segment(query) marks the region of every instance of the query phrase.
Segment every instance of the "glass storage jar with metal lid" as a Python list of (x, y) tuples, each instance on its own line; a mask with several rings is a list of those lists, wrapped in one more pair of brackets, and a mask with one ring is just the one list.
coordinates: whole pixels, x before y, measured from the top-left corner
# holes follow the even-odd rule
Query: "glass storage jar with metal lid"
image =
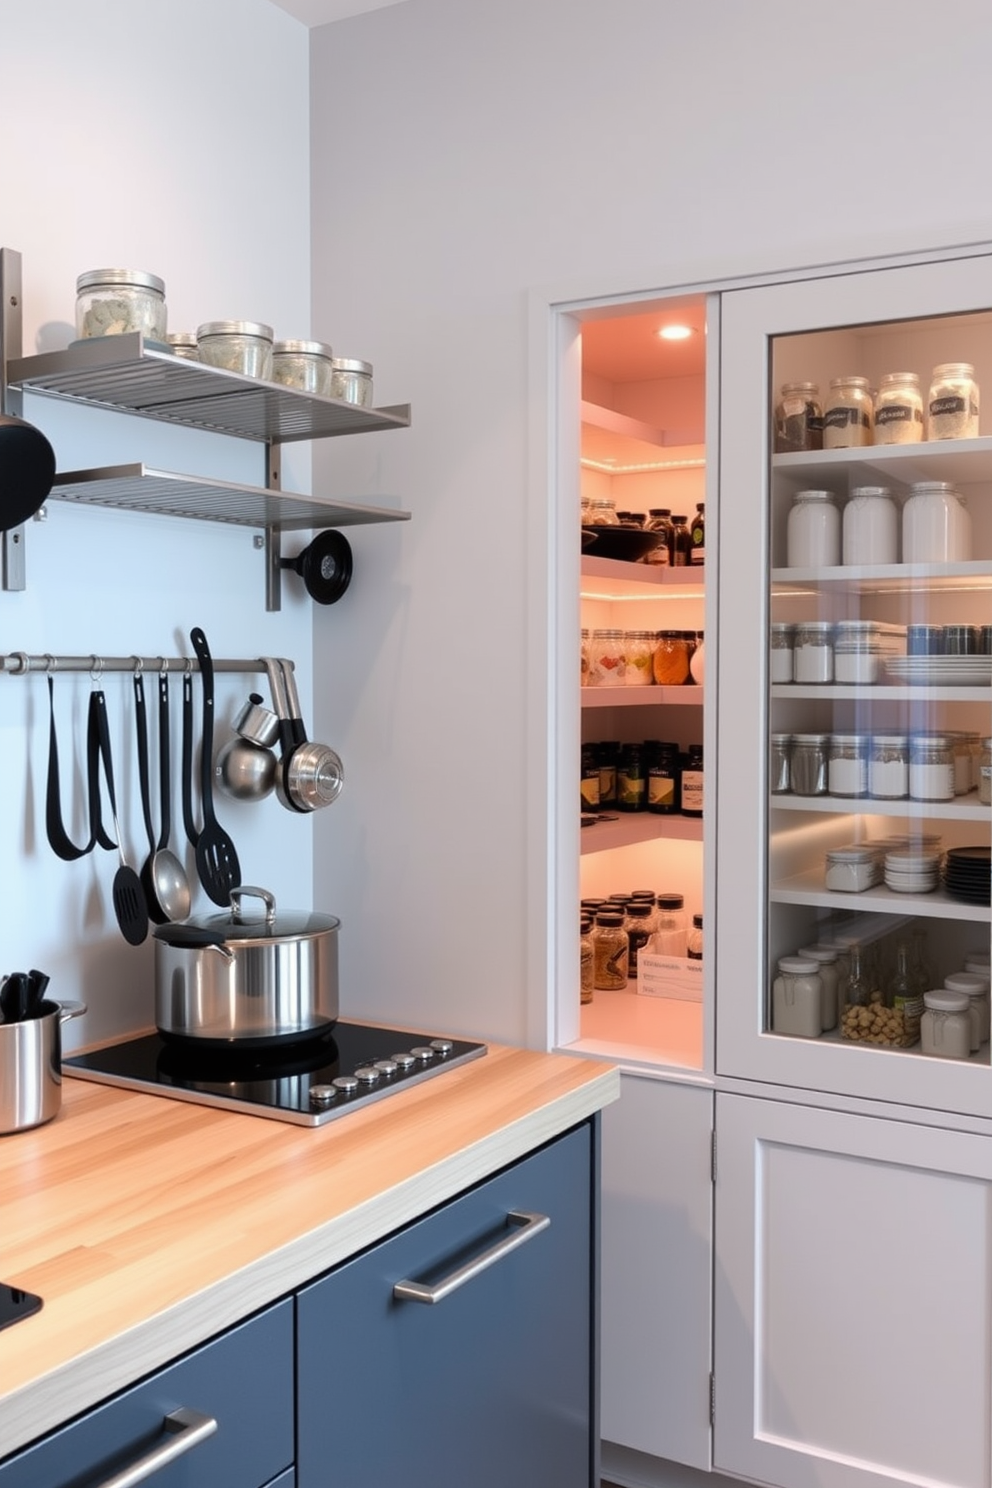
[(689, 679), (689, 648), (684, 631), (665, 630), (656, 632), (653, 660), (653, 673), (656, 684), (664, 686), (678, 686), (683, 684)]
[(899, 550), (899, 510), (889, 488), (884, 486), (860, 486), (854, 488), (843, 512), (842, 559), (844, 565), (894, 564), (898, 562)]
[(772, 685), (793, 683), (793, 667), (795, 624), (787, 622), (773, 622), (770, 626), (770, 654), (769, 665), (770, 681)]
[(830, 736), (828, 747), (828, 793), (835, 796), (854, 797), (866, 795), (868, 787), (868, 755), (870, 740), (869, 735), (861, 733), (841, 734), (837, 733)]
[(874, 406), (874, 444), (882, 445), (918, 442), (923, 439), (924, 426), (923, 401), (919, 376), (913, 372), (898, 372), (882, 375)]
[(662, 540), (645, 555), (644, 562), (658, 566), (668, 566), (670, 561), (669, 546), (669, 535), (671, 528), (671, 509), (649, 509), (646, 530), (662, 533)]
[(819, 1037), (822, 1030), (821, 1008), (822, 998), (822, 985), (818, 961), (798, 956), (788, 956), (778, 960), (778, 974), (774, 979), (772, 993), (772, 1032), (802, 1037)]
[(309, 393), (325, 396), (331, 396), (333, 351), (329, 344), (311, 340), (278, 340), (273, 344), (272, 361), (272, 381)]
[(901, 646), (902, 628), (874, 621), (850, 620), (837, 622), (834, 634), (834, 681), (840, 684), (875, 684), (882, 675), (885, 655), (893, 654), (897, 646)]
[(332, 396), (352, 404), (363, 407), (371, 407), (373, 400), (373, 368), (371, 363), (356, 359), (335, 357), (332, 364)]
[(649, 630), (631, 630), (625, 632), (625, 686), (641, 686), (653, 684), (653, 655), (655, 643), (654, 632)]
[(616, 526), (620, 525), (613, 498), (601, 497), (592, 499), (589, 512), (587, 524), (591, 526)]
[(816, 568), (835, 566), (841, 562), (841, 517), (832, 492), (817, 489), (795, 491), (787, 519), (786, 541), (787, 567)]
[(829, 733), (795, 733), (792, 737), (790, 764), (791, 787), (794, 794), (806, 796), (827, 795), (828, 759), (827, 754)]
[(860, 376), (847, 376), (830, 380), (830, 393), (824, 409), (823, 449), (866, 446), (872, 443), (873, 417), (873, 404), (868, 379)]
[(201, 324), (197, 331), (199, 359), (202, 363), (246, 376), (268, 380), (271, 376), (274, 333), (272, 327), (260, 322), (229, 320), (220, 320)]
[(951, 801), (954, 795), (954, 759), (950, 740), (946, 735), (918, 734), (910, 737), (909, 795), (912, 799), (924, 801)]
[(876, 734), (872, 737), (869, 755), (869, 795), (875, 798), (893, 800), (906, 798), (909, 793), (909, 736), (896, 734)]
[(77, 294), (75, 312), (76, 334), (81, 339), (138, 332), (152, 340), (165, 343), (167, 331), (167, 315), (164, 281), (156, 275), (143, 271), (124, 268), (105, 268), (85, 272), (78, 276), (76, 283)]
[(769, 787), (771, 794), (785, 794), (791, 792), (791, 757), (792, 735), (788, 733), (771, 733), (769, 740)]
[(922, 1052), (929, 1056), (965, 1059), (969, 1057), (971, 1037), (971, 1025), (968, 996), (940, 989), (924, 992), (924, 1009), (920, 1026)]
[(592, 934), (594, 957), (594, 987), (598, 990), (619, 990), (625, 988), (627, 983), (629, 946), (627, 934), (623, 927), (625, 915), (621, 912), (600, 911), (596, 916), (595, 925)]
[(198, 359), (197, 339), (193, 332), (184, 331), (180, 332), (167, 332), (166, 342), (170, 350), (176, 355), (194, 361)]
[(815, 621), (797, 623), (794, 642), (793, 673), (795, 684), (830, 684), (834, 677), (834, 657), (833, 644), (834, 626), (832, 622)]
[(913, 483), (902, 513), (902, 556), (905, 563), (923, 563), (969, 561), (971, 557), (971, 519), (956, 488), (949, 482), (930, 481)]
[(819, 399), (819, 388), (814, 382), (792, 382), (783, 384), (774, 412), (774, 447), (776, 453), (818, 450), (822, 448), (823, 414)]
[(624, 631), (612, 628), (593, 629), (590, 645), (590, 662), (589, 677), (590, 685), (603, 687), (624, 686), (626, 669)]
[(928, 401), (928, 438), (933, 440), (971, 438), (979, 435), (979, 390), (973, 365), (963, 362), (938, 364), (933, 370)]
[(593, 1002), (594, 986), (594, 949), (591, 935), (593, 923), (592, 916), (582, 915), (580, 919), (580, 1003), (584, 1005)]
[(880, 883), (883, 877), (883, 870), (879, 855), (871, 846), (853, 846), (828, 850), (825, 855), (825, 888), (830, 891), (845, 892), (862, 892)]

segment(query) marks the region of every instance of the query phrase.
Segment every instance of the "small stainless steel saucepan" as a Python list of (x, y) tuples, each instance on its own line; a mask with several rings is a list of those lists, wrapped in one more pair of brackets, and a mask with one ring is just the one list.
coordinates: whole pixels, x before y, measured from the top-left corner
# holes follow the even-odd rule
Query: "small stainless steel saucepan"
[(332, 804), (340, 793), (343, 783), (343, 765), (339, 755), (329, 745), (308, 741), (303, 721), (291, 662), (266, 659), (266, 666), (280, 723), (281, 763), (276, 782), (276, 788), (280, 801), (291, 810), (303, 813), (310, 812)]
[(83, 1015), (87, 1010), (85, 1002), (42, 999), (35, 1004), (32, 1015), (0, 1023), (0, 1136), (33, 1128), (54, 1118), (61, 1107), (61, 1026), (64, 1021)]

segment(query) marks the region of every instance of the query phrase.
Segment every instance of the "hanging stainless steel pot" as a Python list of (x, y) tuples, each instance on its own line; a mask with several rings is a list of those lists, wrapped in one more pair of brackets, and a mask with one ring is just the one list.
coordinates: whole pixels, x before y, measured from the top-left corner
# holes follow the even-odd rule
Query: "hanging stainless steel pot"
[(9, 1022), (0, 1022), (0, 1134), (5, 1135), (33, 1128), (54, 1118), (61, 1107), (61, 1023), (87, 1012), (86, 1003), (75, 1001), (41, 1000), (33, 1015)]
[(288, 662), (266, 660), (275, 706), (280, 719), (281, 767), (276, 782), (276, 790), (280, 800), (288, 809), (303, 813), (310, 812), (332, 804), (340, 793), (343, 783), (343, 766), (339, 755), (328, 745), (309, 741), (304, 727), (292, 665)]
[(278, 738), (280, 725), (278, 715), (265, 707), (259, 693), (252, 693), (235, 718), (233, 724), (234, 734), (220, 749), (214, 761), (215, 784), (223, 793), (236, 800), (262, 800), (275, 788), (280, 763), (270, 747)]
[[(192, 918), (184, 923), (163, 925), (154, 929), (156, 1025), (164, 1036), (207, 1044), (246, 1047), (298, 1041), (332, 1029), (338, 1015), (337, 917), (317, 912), (277, 913), (274, 897), (265, 889), (244, 885), (231, 890), (231, 912)], [(250, 897), (262, 901), (264, 913), (248, 918), (243, 901)]]

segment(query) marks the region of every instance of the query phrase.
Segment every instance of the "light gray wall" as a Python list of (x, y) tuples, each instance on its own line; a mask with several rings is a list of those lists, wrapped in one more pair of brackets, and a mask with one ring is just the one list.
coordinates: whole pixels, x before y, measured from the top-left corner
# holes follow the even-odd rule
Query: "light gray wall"
[[(272, 322), (280, 335), (309, 335), (308, 32), (265, 0), (107, 0), (90, 7), (68, 0), (0, 0), (0, 134), (0, 241), (24, 255), (24, 352), (61, 348), (71, 339), (76, 275), (91, 268), (117, 264), (148, 269), (165, 278), (171, 328), (193, 327), (208, 318), (253, 318)], [(280, 616), (265, 614), (263, 565), (249, 531), (174, 519), (78, 509), (51, 502), (47, 523), (27, 526), (27, 592), (0, 594), (0, 650), (78, 654), (190, 654), (189, 629), (200, 623), (218, 657), (286, 653), (298, 662), (308, 703), (311, 671), (310, 601), (291, 591)], [(45, 679), (0, 678), (0, 973), (37, 966), (52, 975), (52, 995), (85, 997), (92, 1009), (84, 1022), (66, 1026), (69, 1045), (145, 1026), (152, 1021), (152, 943), (129, 949), (117, 931), (110, 897), (116, 857), (104, 852), (67, 866), (54, 858), (45, 839), (44, 795), (48, 722)], [(24, 413), (49, 434), (62, 470), (139, 459), (171, 469), (264, 484), (261, 447), (106, 414), (86, 414), (29, 396)], [(310, 905), (312, 825), (270, 801), (260, 806), (224, 805), (218, 813), (235, 838), (246, 879), (268, 885), (288, 905)], [(106, 687), (131, 862), (148, 853), (138, 808), (130, 678), (107, 678)], [(81, 837), (79, 763), (89, 678), (61, 678), (56, 689), (70, 829)], [(253, 679), (224, 680), (218, 714), (228, 719)], [(287, 459), (284, 484), (307, 488), (309, 472), (306, 446)], [(173, 694), (177, 767), (179, 686)]]
[(414, 514), (409, 528), (356, 535), (356, 582), (343, 603), (315, 617), (319, 727), (342, 751), (350, 774), (347, 796), (315, 826), (317, 897), (343, 916), (344, 981), (368, 1012), (516, 1040), (536, 1036), (526, 1008), (543, 1002), (542, 967), (526, 936), (543, 918), (543, 884), (527, 874), (525, 802), (544, 765), (525, 744), (541, 697), (528, 689), (528, 654), (541, 630), (529, 621), (524, 581), (531, 507), (548, 493), (528, 486), (529, 441), (540, 425), (542, 389), (528, 388), (528, 294), (549, 285), (548, 298), (644, 291), (718, 275), (770, 271), (866, 254), (988, 238), (992, 224), (981, 189), (992, 133), (985, 60), (992, 45), (992, 14), (983, 0), (966, 0), (941, 19), (921, 0), (891, 10), (840, 0), (828, 13), (780, 1), (666, 0), (415, 0), (315, 30), (312, 41), (314, 314), (339, 351), (375, 362), (378, 401), (412, 400), (411, 432), (315, 453), (316, 469), (351, 478), (356, 494), (394, 493)]

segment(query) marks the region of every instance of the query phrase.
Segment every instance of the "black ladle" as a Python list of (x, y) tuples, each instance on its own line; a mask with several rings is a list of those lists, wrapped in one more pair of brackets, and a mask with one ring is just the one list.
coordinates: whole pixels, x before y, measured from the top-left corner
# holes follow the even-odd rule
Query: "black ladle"
[(128, 943), (137, 946), (144, 942), (148, 934), (149, 918), (147, 905), (138, 873), (128, 865), (124, 854), (121, 831), (117, 815), (116, 798), (105, 698), (103, 692), (96, 692), (96, 717), (99, 745), (114, 824), (120, 861), (112, 886), (112, 896), (115, 913), (121, 931)]
[(203, 715), (200, 768), (203, 823), (196, 845), (197, 872), (205, 892), (214, 903), (223, 907), (229, 907), (231, 890), (241, 884), (241, 870), (233, 840), (217, 821), (213, 806), (213, 764), (214, 678), (212, 659), (204, 632), (196, 626), (189, 635), (200, 665)]

